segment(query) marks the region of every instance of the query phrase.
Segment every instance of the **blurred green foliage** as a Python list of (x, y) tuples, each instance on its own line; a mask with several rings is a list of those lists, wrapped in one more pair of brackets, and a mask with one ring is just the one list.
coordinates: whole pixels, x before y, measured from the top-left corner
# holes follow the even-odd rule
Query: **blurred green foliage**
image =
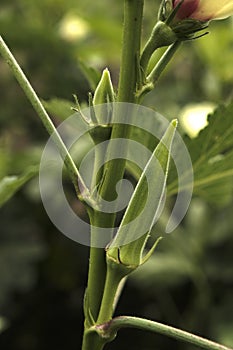
[[(8, 327), (0, 334), (0, 347), (5, 350), (76, 349), (80, 345), (82, 329), (82, 300), (85, 286), (88, 257), (88, 248), (80, 246), (59, 234), (49, 221), (40, 202), (37, 179), (34, 179), (21, 189), (0, 211), (0, 316), (8, 320)], [(221, 181), (221, 187), (214, 183), (213, 192), (208, 186), (200, 188), (182, 225), (173, 233), (163, 240), (153, 258), (131, 277), (116, 313), (138, 315), (159, 320), (209, 337), (233, 347), (232, 291), (233, 281), (232, 176)], [(58, 124), (73, 112), (69, 108), (75, 105), (72, 94), (76, 94), (81, 104), (85, 106), (88, 91), (93, 90), (101, 70), (108, 65), (116, 86), (119, 71), (123, 9), (123, 1), (57, 0), (11, 0), (2, 0), (0, 7), (0, 31), (7, 42), (52, 116), (54, 123)], [(156, 89), (147, 96), (144, 102), (146, 106), (152, 107), (170, 119), (178, 116), (186, 104), (207, 101), (217, 103), (231, 101), (233, 93), (232, 20), (210, 23), (210, 34), (196, 41), (185, 43), (162, 77)], [(22, 176), (33, 166), (38, 165), (47, 135), (4, 62), (0, 58), (0, 192), (7, 176)], [(221, 120), (221, 110), (210, 119), (211, 137), (207, 140), (209, 128), (200, 133), (198, 139), (185, 138), (194, 160), (200, 156), (203, 161), (196, 174), (200, 177), (232, 168), (232, 112), (229, 106), (227, 121)], [(188, 349), (192, 347), (157, 336), (134, 331), (123, 331), (109, 349), (166, 349), (172, 347), (176, 349)], [(143, 30), (144, 41), (152, 28), (160, 0), (146, 0)], [(66, 24), (72, 19), (79, 30), (75, 39), (68, 34)], [(206, 169), (206, 161), (220, 153), (226, 158)], [(217, 150), (212, 147), (217, 137), (226, 136), (219, 141)], [(154, 55), (154, 60), (161, 54), (162, 50)], [(224, 193), (228, 200), (222, 200)], [(208, 195), (214, 193), (214, 198)]]

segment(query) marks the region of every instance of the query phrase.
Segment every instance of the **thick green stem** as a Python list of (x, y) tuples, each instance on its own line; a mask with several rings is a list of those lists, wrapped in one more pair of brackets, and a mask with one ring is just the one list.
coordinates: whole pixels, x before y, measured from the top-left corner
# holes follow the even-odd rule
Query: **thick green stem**
[(118, 330), (122, 328), (134, 328), (151, 331), (157, 333), (188, 343), (190, 343), (199, 347), (209, 350), (233, 350), (233, 349), (227, 347), (212, 341), (182, 330), (166, 325), (157, 322), (144, 319), (136, 317), (124, 316), (114, 318), (112, 321), (105, 324), (99, 325), (95, 327), (103, 337), (107, 337), (111, 335), (115, 335)]
[(141, 32), (142, 21), (143, 5), (143, 0), (125, 0), (124, 5), (124, 20), (123, 41), (122, 54), (120, 75), (117, 100), (119, 102), (134, 102), (134, 95), (136, 86), (138, 69), (137, 64), (138, 64), (137, 57), (139, 57), (140, 52)]
[[(141, 28), (143, 5), (143, 0), (125, 0), (125, 12), (123, 38), (123, 46), (120, 77), (118, 93), (118, 101), (133, 102), (136, 88), (137, 74), (137, 60), (136, 58), (140, 50)], [(115, 195), (115, 188), (118, 181), (122, 179), (125, 168), (125, 160), (124, 158), (126, 150), (122, 150), (122, 159), (117, 159), (109, 163), (103, 183), (100, 189), (100, 196), (107, 200), (113, 200)], [(113, 127), (111, 138), (122, 138), (127, 139), (130, 130), (126, 125), (114, 124)], [(115, 214), (96, 214), (98, 223), (100, 226), (108, 222), (110, 228), (114, 226)], [(113, 144), (110, 143), (108, 149), (108, 154), (114, 154)], [(95, 276), (89, 277), (89, 282), (93, 278), (98, 278)], [(93, 292), (88, 288), (90, 294), (95, 293), (93, 290)], [(102, 273), (100, 269), (98, 273)]]
[[(91, 247), (90, 252), (89, 264), (88, 283), (87, 289), (88, 293), (88, 303), (91, 314), (94, 320), (97, 321), (97, 319), (102, 298), (104, 288), (106, 273), (105, 250), (102, 248)], [(96, 234), (95, 233), (95, 228), (92, 233)]]
[(100, 337), (98, 333), (96, 332), (90, 332), (89, 330), (85, 330), (83, 339), (82, 350), (102, 350), (107, 341)]
[[(137, 58), (140, 52), (141, 32), (143, 9), (143, 0), (125, 0), (124, 7), (124, 18), (123, 43), (121, 65), (117, 102), (134, 102), (138, 75), (138, 62)], [(116, 192), (115, 193), (116, 184), (123, 178), (125, 167), (127, 150), (124, 148), (121, 149), (121, 159), (115, 159), (112, 161), (108, 162), (104, 180), (100, 190), (100, 195), (106, 200), (114, 200)], [(114, 300), (118, 285), (121, 279), (116, 276), (113, 271), (108, 269), (107, 278), (105, 288), (104, 296), (101, 308), (101, 314), (100, 316), (101, 322), (109, 320), (112, 316)], [(129, 138), (130, 130), (130, 126), (113, 123), (113, 128), (111, 136), (111, 139), (120, 138), (126, 139)], [(111, 156), (114, 152), (115, 145), (110, 141), (107, 152)], [(114, 225), (115, 214), (111, 215)], [(121, 109), (120, 106), (116, 113), (121, 113)], [(105, 307), (108, 302), (108, 309)], [(109, 293), (113, 293), (110, 297)], [(108, 284), (113, 284), (112, 287)], [(115, 276), (111, 276), (112, 273)]]
[[(122, 55), (120, 75), (117, 100), (119, 102), (134, 102), (138, 75), (138, 59), (140, 50), (141, 32), (142, 17), (143, 11), (143, 0), (125, 0), (124, 5), (124, 18), (123, 41)], [(88, 292), (89, 307), (95, 319), (100, 307), (100, 296), (103, 291), (103, 282), (102, 277), (105, 276), (106, 264), (103, 268), (104, 251), (105, 250), (91, 247), (87, 292)], [(100, 188), (100, 196), (106, 200), (111, 201), (115, 199), (115, 191), (116, 185), (123, 177), (125, 169), (125, 160), (126, 150), (122, 150), (122, 159), (118, 159), (108, 162), (104, 172), (105, 176)], [(105, 302), (101, 312), (101, 320), (106, 321), (111, 319), (112, 315), (115, 296), (120, 279), (115, 284), (113, 294), (110, 301), (109, 293), (112, 276), (108, 274), (105, 285), (106, 290), (104, 299), (111, 303), (108, 308), (112, 311), (107, 310)], [(113, 227), (115, 220), (115, 214), (95, 213), (93, 219), (93, 225), (103, 227)], [(127, 139), (129, 136), (130, 128), (123, 125), (113, 123), (111, 138), (122, 138)], [(85, 329), (82, 349), (89, 350), (94, 348), (93, 343), (90, 338), (94, 338), (95, 344), (98, 343), (97, 336), (90, 333)], [(114, 145), (110, 142), (107, 152), (108, 155), (114, 154)], [(98, 229), (97, 227), (92, 227), (93, 236)], [(103, 341), (99, 338), (99, 343)]]
[[(140, 49), (143, 8), (143, 0), (125, 0), (124, 9), (124, 16), (123, 43), (121, 65), (117, 101), (120, 102), (127, 102), (131, 103), (135, 102), (135, 97), (138, 75), (138, 60)], [(121, 159), (115, 159), (107, 164), (107, 169), (105, 179), (101, 189), (101, 195), (104, 199), (109, 200), (115, 199), (115, 187), (119, 180), (123, 178), (126, 160), (124, 159), (127, 153), (127, 149), (123, 148), (121, 150)], [(115, 123), (113, 119), (113, 126), (111, 135), (111, 139), (120, 139), (118, 138), (128, 139), (130, 134), (130, 127), (125, 124)], [(107, 151), (109, 155), (114, 154), (114, 150), (115, 144), (110, 143)], [(115, 112), (115, 116), (119, 122), (119, 116)], [(120, 114), (120, 107), (118, 112)]]
[(85, 320), (85, 327), (84, 331), (83, 338), (82, 350), (92, 350), (90, 349), (102, 350), (106, 341), (103, 341), (96, 332), (89, 332), (90, 327), (97, 322), (97, 320), (104, 291), (105, 282), (106, 276), (106, 251), (102, 248), (97, 248), (99, 237), (99, 228), (104, 227), (104, 225), (114, 225), (111, 221), (113, 219), (111, 216), (105, 217), (103, 213), (99, 212), (94, 212), (89, 215), (91, 220), (91, 243), (89, 263), (88, 279), (87, 290), (87, 303), (84, 303), (86, 318), (89, 313), (92, 319), (90, 321), (87, 317)]
[(89, 197), (89, 192), (85, 185), (85, 184), (66, 147), (63, 141), (57, 131), (50, 118), (33, 88), (11, 52), (5, 43), (2, 37), (0, 35), (0, 52), (3, 57), (11, 69), (14, 75), (25, 94), (44, 125), (49, 134), (51, 135), (53, 140), (57, 146), (66, 166), (66, 167), (77, 192), (78, 192), (77, 181), (79, 179), (81, 186), (85, 191), (84, 195)]

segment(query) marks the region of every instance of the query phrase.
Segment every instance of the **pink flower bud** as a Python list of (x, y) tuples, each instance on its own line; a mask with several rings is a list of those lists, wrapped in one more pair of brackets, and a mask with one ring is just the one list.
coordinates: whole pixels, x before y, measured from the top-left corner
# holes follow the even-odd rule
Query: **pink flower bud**
[[(225, 18), (233, 15), (233, 0), (184, 0), (181, 6), (176, 15), (177, 19), (181, 20), (191, 18), (189, 19), (194, 19), (202, 21), (207, 21)], [(180, 3), (180, 0), (173, 0), (173, 9)]]

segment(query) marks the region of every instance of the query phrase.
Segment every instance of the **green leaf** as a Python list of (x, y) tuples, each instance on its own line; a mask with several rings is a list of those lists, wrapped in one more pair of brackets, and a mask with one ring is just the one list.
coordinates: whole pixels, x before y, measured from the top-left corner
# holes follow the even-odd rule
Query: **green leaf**
[[(153, 152), (159, 142), (158, 138), (154, 136), (154, 125), (156, 125), (157, 130), (161, 127), (158, 121), (155, 113), (150, 115), (150, 118), (146, 117), (143, 118), (143, 128), (141, 128), (134, 126), (131, 131), (130, 138), (146, 147), (141, 148), (140, 152), (137, 156), (140, 160), (139, 164), (143, 164), (145, 159), (148, 159), (148, 150)], [(126, 169), (129, 173), (137, 182), (142, 174), (142, 171), (135, 162), (126, 161)], [(133, 154), (134, 150), (129, 147), (128, 154), (128, 159), (135, 159)], [(152, 129), (152, 133), (148, 132)], [(135, 120), (135, 124), (137, 123)]]
[(62, 120), (64, 120), (70, 116), (71, 116), (73, 112), (72, 111), (71, 106), (72, 108), (72, 102), (69, 101), (64, 99), (52, 98), (54, 99), (52, 99), (48, 101), (43, 101), (43, 104), (47, 111), (54, 116)]
[(136, 267), (142, 263), (142, 253), (150, 231), (156, 220), (161, 209), (162, 200), (164, 195), (169, 165), (171, 149), (173, 139), (177, 124), (177, 120), (171, 121), (171, 123), (163, 137), (158, 145), (155, 149), (144, 170), (139, 180), (125, 213), (118, 231), (115, 238), (111, 244), (107, 252), (108, 259), (109, 258), (116, 261), (120, 260), (121, 263), (128, 266)]
[(7, 176), (0, 180), (0, 207), (4, 205), (21, 187), (38, 174), (38, 167), (31, 167), (25, 174), (21, 176)]
[(82, 72), (86, 78), (90, 86), (93, 91), (95, 90), (98, 84), (101, 77), (101, 72), (100, 72), (96, 69), (92, 67), (88, 67), (83, 61), (79, 60), (79, 66), (82, 71)]
[[(227, 106), (220, 105), (213, 114), (208, 116), (208, 126), (199, 133), (198, 137), (190, 140), (187, 136), (184, 140), (189, 151), (193, 163), (194, 179), (194, 194), (199, 196), (216, 205), (226, 205), (231, 201), (233, 193), (233, 102)], [(168, 187), (169, 194), (171, 195), (177, 193), (177, 180), (175, 180), (175, 175), (173, 170), (170, 178), (171, 180)]]

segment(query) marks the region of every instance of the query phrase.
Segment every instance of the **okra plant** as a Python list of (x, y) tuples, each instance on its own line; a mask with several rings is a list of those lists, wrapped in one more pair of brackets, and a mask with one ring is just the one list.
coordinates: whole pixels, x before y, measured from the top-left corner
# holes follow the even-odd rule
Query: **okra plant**
[[(0, 41), (0, 51), (51, 137), (50, 138), (60, 156), (60, 166), (57, 177), (61, 176), (63, 162), (76, 192), (77, 197), (84, 205), (89, 218), (89, 236), (74, 231), (79, 231), (78, 224), (70, 225), (69, 211), (62, 214), (56, 211), (56, 195), (50, 200), (46, 184), (50, 176), (48, 168), (54, 159), (50, 158), (47, 145), (42, 159), (40, 173), (42, 198), (47, 211), (52, 220), (64, 233), (76, 241), (90, 246), (88, 281), (83, 304), (85, 318), (83, 335), (82, 350), (102, 350), (108, 342), (112, 342), (121, 328), (132, 327), (159, 333), (207, 349), (229, 350), (229, 348), (199, 336), (157, 322), (130, 316), (113, 316), (126, 279), (152, 256), (161, 239), (157, 232), (157, 222), (166, 205), (166, 196), (178, 196), (173, 211), (165, 231), (170, 232), (180, 223), (188, 208), (194, 185), (192, 164), (187, 150), (176, 129), (179, 122), (179, 117), (168, 122), (156, 112), (142, 106), (144, 97), (158, 85), (159, 78), (183, 42), (193, 40), (200, 40), (202, 36), (207, 34), (210, 21), (229, 17), (233, 12), (233, 0), (162, 0), (151, 33), (143, 48), (141, 47), (144, 0), (124, 0), (124, 15), (122, 51), (119, 82), (117, 87), (113, 87), (109, 68), (104, 69), (100, 80), (94, 92), (89, 94), (89, 107), (81, 108), (76, 97), (75, 113), (61, 126), (56, 129), (44, 107), (1, 36)], [(86, 170), (76, 164), (70, 150), (73, 143), (79, 139), (83, 134), (88, 135), (93, 150)], [(15, 191), (34, 175), (28, 174), (19, 180), (11, 179), (15, 184), (10, 191), (9, 182), (1, 183), (1, 203), (9, 199)], [(136, 185), (128, 197), (126, 206), (122, 201), (125, 175), (132, 177)], [(166, 48), (156, 63), (152, 56), (160, 48)], [(51, 181), (55, 183), (54, 192), (62, 192), (57, 186), (52, 174)], [(71, 137), (67, 139), (66, 132), (71, 132)], [(204, 133), (208, 138), (208, 130)], [(138, 148), (139, 141), (143, 144)]]

